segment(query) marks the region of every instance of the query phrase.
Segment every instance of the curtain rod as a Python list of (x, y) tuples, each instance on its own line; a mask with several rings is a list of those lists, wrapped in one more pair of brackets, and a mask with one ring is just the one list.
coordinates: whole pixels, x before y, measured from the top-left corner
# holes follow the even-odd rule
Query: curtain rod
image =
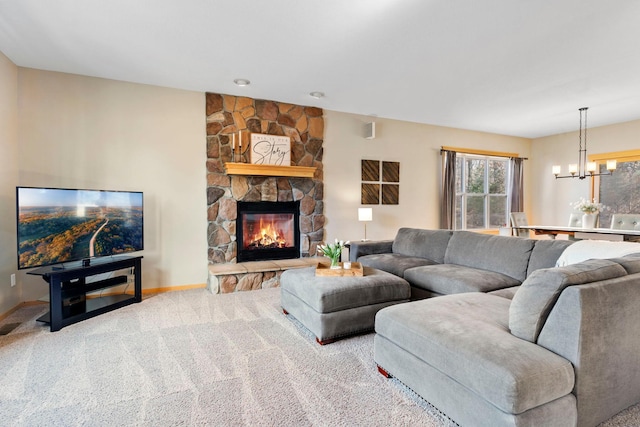
[[(471, 154), (490, 156), (498, 157), (515, 158), (521, 158), (518, 153), (501, 152), (495, 151), (486, 150), (470, 149), (454, 147), (446, 146), (442, 146), (440, 151), (454, 151), (458, 153)], [(523, 160), (528, 160), (528, 158), (524, 157)]]

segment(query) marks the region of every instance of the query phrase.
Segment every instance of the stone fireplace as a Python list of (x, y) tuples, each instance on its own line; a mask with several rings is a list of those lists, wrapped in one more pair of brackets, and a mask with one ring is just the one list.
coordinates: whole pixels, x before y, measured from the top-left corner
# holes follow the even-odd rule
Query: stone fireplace
[[(239, 255), (237, 234), (238, 220), (238, 204), (249, 202), (296, 202), (299, 206), (299, 228), (295, 238), (300, 239), (295, 258), (304, 258), (316, 255), (317, 245), (324, 241), (323, 164), (323, 144), (324, 122), (322, 109), (244, 97), (206, 93), (207, 144), (207, 210), (208, 232), (208, 260), (211, 268), (228, 272), (243, 271), (240, 265), (236, 268), (232, 264), (245, 264), (251, 261)], [(314, 177), (250, 175), (227, 173), (226, 163), (233, 162), (248, 163), (250, 159), (244, 145), (241, 155), (233, 158), (231, 135), (239, 131), (291, 137), (291, 166), (315, 167)], [(218, 288), (223, 292), (278, 285), (277, 279), (282, 271), (266, 271), (261, 278), (252, 278), (250, 285), (243, 285), (243, 274), (235, 274)], [(271, 284), (265, 285), (256, 284), (260, 279)]]

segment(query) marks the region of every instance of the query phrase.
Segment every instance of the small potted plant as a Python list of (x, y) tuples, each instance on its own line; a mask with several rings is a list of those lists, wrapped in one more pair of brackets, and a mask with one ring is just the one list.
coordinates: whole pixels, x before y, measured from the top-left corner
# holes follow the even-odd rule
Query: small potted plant
[(331, 261), (330, 269), (341, 269), (340, 261), (343, 248), (350, 242), (348, 241), (345, 242), (341, 240), (335, 239), (335, 243), (331, 244), (318, 245), (318, 249), (324, 256), (328, 257)]

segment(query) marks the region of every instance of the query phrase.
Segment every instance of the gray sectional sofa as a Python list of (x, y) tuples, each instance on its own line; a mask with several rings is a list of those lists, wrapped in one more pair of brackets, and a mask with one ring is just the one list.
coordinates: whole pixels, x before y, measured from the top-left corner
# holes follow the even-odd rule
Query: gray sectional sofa
[[(594, 426), (640, 400), (640, 255), (630, 255), (622, 258), (590, 260), (562, 267), (552, 267), (566, 246), (572, 243), (483, 235), (459, 231), (401, 229), (393, 242), (366, 242), (352, 246), (351, 258), (377, 268), (393, 268), (416, 288), (421, 296), (440, 296), (387, 307), (379, 311), (375, 321), (374, 356), (381, 373), (395, 377), (462, 426)], [(374, 252), (385, 245), (389, 250), (384, 254)]]
[(350, 260), (359, 262), (363, 265), (392, 273), (407, 280), (412, 288), (412, 299), (420, 299), (428, 297), (465, 292), (495, 292), (506, 297), (511, 297), (519, 285), (534, 271), (541, 268), (553, 267), (562, 253), (573, 241), (563, 240), (538, 240), (481, 234), (467, 231), (431, 230), (408, 228), (400, 228), (394, 240), (380, 241), (352, 242), (350, 246)]

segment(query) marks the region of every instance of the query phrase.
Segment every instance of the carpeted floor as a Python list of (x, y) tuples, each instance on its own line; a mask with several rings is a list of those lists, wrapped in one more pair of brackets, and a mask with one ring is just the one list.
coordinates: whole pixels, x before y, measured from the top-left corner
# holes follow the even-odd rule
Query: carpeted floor
[[(372, 352), (373, 334), (355, 337), (320, 347), (303, 327), (281, 314), (278, 289), (273, 289), (214, 296), (204, 289), (158, 294), (136, 304), (72, 325), (54, 333), (34, 320), (46, 310), (46, 306), (23, 307), (0, 323), (0, 327), (19, 325), (0, 337), (0, 426), (138, 426), (210, 425), (231, 426), (447, 426), (455, 424), (394, 380), (388, 380), (377, 373)], [(640, 425), (640, 406), (636, 405), (605, 423), (607, 427)]]

